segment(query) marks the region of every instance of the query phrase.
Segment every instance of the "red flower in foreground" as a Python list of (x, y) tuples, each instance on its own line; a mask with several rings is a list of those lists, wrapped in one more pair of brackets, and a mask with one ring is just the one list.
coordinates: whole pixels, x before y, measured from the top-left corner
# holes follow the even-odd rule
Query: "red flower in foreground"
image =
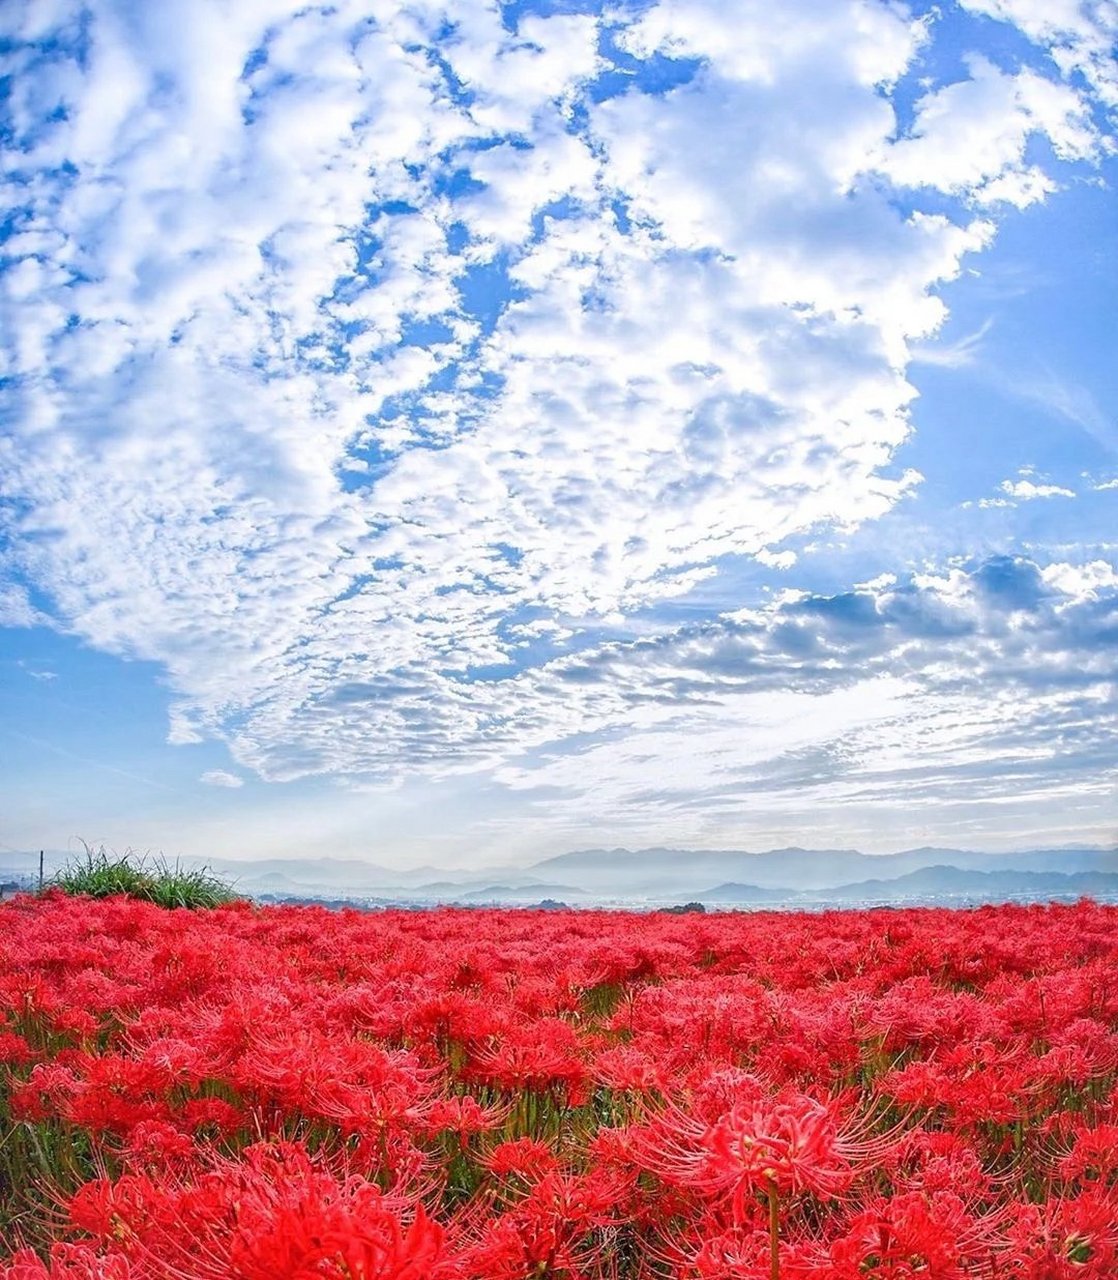
[(419, 1205), (412, 1211), (362, 1177), (340, 1175), (296, 1144), (282, 1143), (250, 1147), (239, 1161), (217, 1161), (212, 1171), (192, 1181), (127, 1177), (114, 1185), (102, 1180), (84, 1186), (73, 1199), (71, 1217), (75, 1224), (126, 1250), (147, 1276), (197, 1280), (448, 1280), (457, 1274), (444, 1252), (444, 1231)]
[(752, 1191), (774, 1188), (782, 1195), (810, 1191), (823, 1196), (834, 1196), (846, 1188), (854, 1176), (849, 1157), (852, 1152), (830, 1107), (802, 1094), (768, 1102), (736, 1106), (712, 1127), (704, 1141), (711, 1155), (701, 1179), (709, 1186), (733, 1187), (735, 1200)]
[(730, 1194), (735, 1222), (743, 1222), (752, 1215), (746, 1202), (757, 1194), (786, 1196), (809, 1192), (824, 1197), (835, 1197), (848, 1188), (856, 1173), (855, 1161), (867, 1155), (871, 1145), (858, 1142), (854, 1127), (840, 1123), (835, 1102), (826, 1104), (806, 1095), (790, 1091), (779, 1095), (738, 1102), (703, 1131), (693, 1118), (680, 1111), (669, 1112), (650, 1133), (659, 1150), (651, 1154), (650, 1165), (676, 1183), (710, 1195)]

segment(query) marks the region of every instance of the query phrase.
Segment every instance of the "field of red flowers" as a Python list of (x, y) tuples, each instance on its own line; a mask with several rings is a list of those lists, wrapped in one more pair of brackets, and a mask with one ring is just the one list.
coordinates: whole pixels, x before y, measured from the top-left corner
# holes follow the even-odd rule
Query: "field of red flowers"
[(1, 1280), (653, 1280), (803, 1280), (1102, 1280), (1118, 1273), (1118, 909), (1094, 906), (690, 916), (454, 910), (366, 914), (237, 904), (212, 911), (171, 911), (123, 898), (90, 901), (50, 894), (0, 906), (0, 1272)]

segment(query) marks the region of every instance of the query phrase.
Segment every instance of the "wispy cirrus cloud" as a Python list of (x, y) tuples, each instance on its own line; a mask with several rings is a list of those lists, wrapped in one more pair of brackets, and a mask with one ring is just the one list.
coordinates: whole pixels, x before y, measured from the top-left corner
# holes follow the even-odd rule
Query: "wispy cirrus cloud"
[(1118, 454), (1118, 426), (1113, 415), (1102, 407), (1088, 388), (1067, 382), (1041, 370), (1039, 374), (1025, 374), (1010, 383), (1013, 394), (1042, 408), (1055, 417), (1074, 424), (1082, 429), (1113, 455)]
[(951, 369), (968, 367), (974, 364), (983, 350), (984, 340), (993, 327), (993, 318), (988, 318), (978, 329), (950, 343), (938, 341), (918, 344), (911, 349), (911, 359), (913, 363), (938, 366)]

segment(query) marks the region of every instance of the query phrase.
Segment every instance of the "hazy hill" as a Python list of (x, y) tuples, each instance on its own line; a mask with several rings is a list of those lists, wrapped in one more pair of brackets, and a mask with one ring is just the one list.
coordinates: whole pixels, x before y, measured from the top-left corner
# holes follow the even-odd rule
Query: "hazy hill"
[(1001, 901), (1021, 897), (1041, 899), (1056, 896), (1099, 896), (1110, 897), (1118, 895), (1118, 873), (1094, 871), (1065, 873), (1008, 870), (980, 871), (944, 866), (933, 866), (893, 879), (878, 879), (842, 886), (830, 891), (832, 898), (855, 901), (885, 899), (896, 901), (908, 898), (965, 897), (990, 901)]
[(1070, 848), (995, 855), (970, 851), (926, 847), (885, 855), (868, 855), (852, 849), (811, 850), (793, 847), (757, 853), (656, 848), (644, 850), (611, 849), (583, 850), (546, 859), (528, 868), (529, 872), (569, 879), (598, 892), (686, 893), (700, 890), (703, 885), (733, 883), (773, 889), (824, 890), (874, 879), (891, 880), (935, 865), (990, 872), (1009, 870), (1077, 872), (1118, 870), (1118, 850)]
[(457, 901), (514, 901), (518, 902), (535, 901), (543, 897), (554, 898), (561, 897), (565, 899), (586, 897), (585, 891), (570, 885), (555, 883), (542, 883), (537, 885), (525, 886), (512, 886), (505, 884), (492, 885), (458, 894)]

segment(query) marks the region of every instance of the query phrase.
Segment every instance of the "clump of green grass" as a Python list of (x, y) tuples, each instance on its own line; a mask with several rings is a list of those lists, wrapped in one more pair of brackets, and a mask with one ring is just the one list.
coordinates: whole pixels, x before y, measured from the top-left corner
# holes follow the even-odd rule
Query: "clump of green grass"
[(83, 857), (68, 864), (53, 877), (49, 884), (68, 894), (101, 898), (114, 895), (123, 895), (152, 902), (166, 908), (210, 908), (235, 901), (238, 896), (230, 886), (206, 868), (188, 869), (160, 858), (138, 857), (130, 851), (118, 855), (102, 848), (95, 850), (86, 845)]

